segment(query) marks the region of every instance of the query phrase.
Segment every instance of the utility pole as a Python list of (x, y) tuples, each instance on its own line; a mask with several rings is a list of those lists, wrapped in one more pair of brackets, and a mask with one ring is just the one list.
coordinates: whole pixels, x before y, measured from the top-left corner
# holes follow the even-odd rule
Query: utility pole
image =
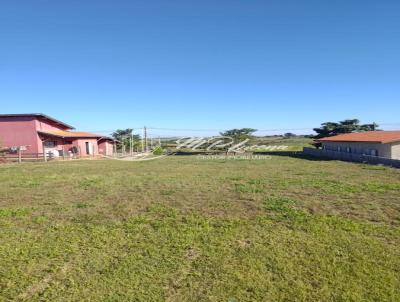
[(145, 128), (143, 128), (142, 131), (142, 141), (141, 139), (142, 145), (142, 154), (144, 151), (144, 142), (145, 132)]
[(144, 132), (145, 146), (145, 152), (149, 151), (148, 150), (148, 146), (147, 133), (147, 129), (145, 125), (144, 127)]
[(130, 141), (130, 155), (133, 156), (133, 131), (135, 130), (132, 129)]

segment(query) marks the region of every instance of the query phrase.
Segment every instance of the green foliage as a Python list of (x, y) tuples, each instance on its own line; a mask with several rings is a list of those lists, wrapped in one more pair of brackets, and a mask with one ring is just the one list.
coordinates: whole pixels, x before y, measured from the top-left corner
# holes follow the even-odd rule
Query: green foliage
[(87, 190), (93, 187), (97, 187), (100, 184), (101, 180), (100, 178), (95, 178), (91, 177), (93, 178), (85, 178), (79, 181), (79, 187), (85, 190)]
[(94, 207), (94, 205), (90, 203), (80, 202), (81, 203), (77, 203), (76, 206), (76, 207), (80, 209), (84, 209)]
[(164, 153), (164, 151), (162, 147), (161, 146), (157, 146), (153, 151), (153, 153), (152, 151), (153, 155), (157, 155), (157, 156), (165, 154)]
[(235, 186), (235, 191), (241, 193), (263, 193), (264, 191), (263, 182), (260, 180), (256, 179), (254, 180), (250, 180), (245, 183), (236, 183)]
[(12, 217), (25, 216), (31, 213), (31, 209), (27, 208), (0, 208), (0, 217)]
[(286, 133), (282, 136), (285, 138), (292, 138), (298, 136), (296, 134), (288, 132), (289, 133)]
[(348, 120), (341, 121), (337, 123), (333, 122), (328, 122), (321, 124), (321, 128), (316, 128), (312, 129), (318, 134), (313, 138), (320, 138), (332, 136), (336, 135), (341, 134), (356, 132), (375, 131), (379, 127), (376, 123), (368, 124), (360, 124), (360, 121), (357, 119), (350, 119)]
[(294, 205), (296, 203), (292, 200), (284, 197), (268, 197), (264, 204), (265, 208), (268, 210), (274, 211), (277, 212), (287, 212), (290, 208), (290, 207)]
[(220, 133), (221, 136), (224, 136), (233, 138), (235, 142), (238, 142), (253, 138), (253, 133), (257, 131), (256, 129), (248, 128), (244, 128), (240, 129), (234, 129), (225, 131)]
[(140, 135), (137, 135), (133, 134), (133, 129), (119, 129), (112, 133), (111, 135), (114, 139), (118, 141), (118, 149), (122, 150), (122, 149), (126, 150), (130, 150), (132, 142), (133, 148), (137, 148), (140, 144)]

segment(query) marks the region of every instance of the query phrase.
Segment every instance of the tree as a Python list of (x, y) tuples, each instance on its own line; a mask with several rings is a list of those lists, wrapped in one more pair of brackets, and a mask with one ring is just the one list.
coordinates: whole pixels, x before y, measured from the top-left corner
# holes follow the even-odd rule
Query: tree
[(288, 132), (290, 133), (286, 133), (282, 136), (284, 136), (284, 138), (289, 138), (296, 137), (296, 134), (292, 133)]
[(249, 139), (254, 138), (253, 133), (257, 131), (256, 129), (248, 128), (242, 128), (240, 129), (233, 129), (225, 131), (220, 133), (221, 136), (225, 136), (233, 138), (233, 139), (235, 143)]
[(122, 149), (126, 150), (130, 150), (131, 146), (131, 139), (133, 144), (132, 148), (133, 147), (136, 147), (140, 145), (140, 135), (137, 135), (133, 134), (133, 129), (119, 129), (112, 133), (111, 136), (116, 140), (119, 142), (119, 147)]
[(341, 121), (337, 123), (335, 122), (330, 122), (322, 123), (320, 128), (316, 128), (312, 129), (318, 134), (313, 137), (319, 139), (320, 138), (332, 136), (340, 134), (350, 133), (355, 132), (376, 131), (379, 126), (375, 123), (369, 124), (360, 124), (360, 121), (357, 119), (346, 119), (348, 120)]

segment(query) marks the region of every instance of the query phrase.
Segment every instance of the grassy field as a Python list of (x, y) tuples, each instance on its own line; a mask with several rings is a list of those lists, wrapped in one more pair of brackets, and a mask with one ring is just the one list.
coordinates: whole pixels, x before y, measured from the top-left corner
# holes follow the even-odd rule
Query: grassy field
[(15, 164), (0, 165), (0, 301), (282, 301), (400, 301), (400, 170), (334, 161), (324, 161), (278, 156), (260, 160), (206, 160), (189, 155), (145, 162), (103, 161), (86, 161)]
[(287, 146), (286, 152), (287, 151), (302, 151), (304, 147), (311, 147), (314, 140), (310, 138), (300, 137), (285, 138), (281, 137), (260, 137), (251, 142), (256, 145), (273, 146)]

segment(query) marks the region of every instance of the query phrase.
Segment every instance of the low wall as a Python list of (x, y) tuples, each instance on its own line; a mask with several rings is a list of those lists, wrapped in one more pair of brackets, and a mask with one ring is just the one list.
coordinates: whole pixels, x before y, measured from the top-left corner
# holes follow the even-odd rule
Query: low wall
[(380, 157), (366, 155), (350, 153), (327, 150), (310, 148), (303, 148), (303, 154), (318, 157), (322, 157), (340, 160), (356, 162), (374, 164), (380, 164), (393, 167), (400, 168), (400, 160), (384, 158)]

